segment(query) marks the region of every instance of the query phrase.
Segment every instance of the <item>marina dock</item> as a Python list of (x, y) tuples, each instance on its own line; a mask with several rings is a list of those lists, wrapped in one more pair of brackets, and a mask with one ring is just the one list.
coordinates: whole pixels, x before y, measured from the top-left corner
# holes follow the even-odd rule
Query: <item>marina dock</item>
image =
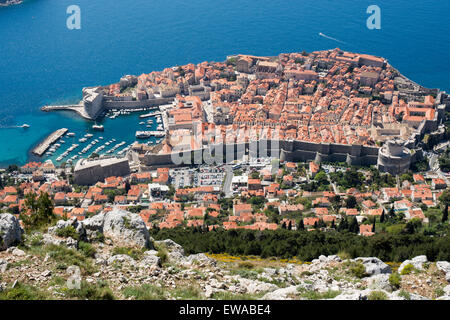
[(32, 153), (39, 156), (42, 156), (50, 146), (54, 143), (66, 133), (68, 132), (68, 128), (62, 128), (57, 130), (45, 138), (46, 139), (35, 148), (33, 149)]

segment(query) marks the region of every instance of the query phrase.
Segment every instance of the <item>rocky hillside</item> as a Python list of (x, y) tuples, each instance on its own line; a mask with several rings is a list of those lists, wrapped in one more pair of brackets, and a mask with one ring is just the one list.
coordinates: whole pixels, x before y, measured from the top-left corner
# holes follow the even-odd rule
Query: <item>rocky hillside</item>
[(311, 262), (277, 259), (263, 259), (256, 257), (239, 257), (202, 254), (186, 255), (182, 247), (171, 240), (155, 241), (149, 237), (148, 231), (138, 215), (117, 209), (107, 213), (100, 214), (81, 222), (76, 220), (60, 221), (53, 227), (40, 231), (24, 234), (13, 215), (0, 214), (0, 231), (2, 250), (0, 254), (0, 299), (340, 299), (344, 300), (389, 299), (393, 300), (450, 299), (450, 262), (429, 262), (425, 256), (416, 257), (401, 264), (385, 263), (375, 257), (350, 259), (344, 256), (321, 256)]

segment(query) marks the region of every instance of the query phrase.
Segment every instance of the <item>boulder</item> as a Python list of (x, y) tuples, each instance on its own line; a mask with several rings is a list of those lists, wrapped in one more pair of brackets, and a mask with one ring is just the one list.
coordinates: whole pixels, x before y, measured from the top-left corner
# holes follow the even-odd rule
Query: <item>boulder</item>
[(239, 282), (241, 286), (241, 287), (246, 288), (246, 292), (250, 294), (254, 294), (258, 293), (265, 292), (273, 291), (279, 289), (279, 287), (273, 284), (256, 280), (252, 280), (244, 278), (239, 278)]
[(83, 221), (82, 224), (85, 230), (87, 239), (90, 241), (98, 238), (98, 233), (103, 233), (104, 237), (109, 237), (112, 241), (128, 246), (134, 246), (152, 248), (149, 233), (144, 222), (141, 217), (137, 214), (132, 213), (115, 207), (111, 212), (101, 213)]
[(104, 212), (93, 216), (89, 218), (82, 221), (81, 223), (85, 231), (87, 240), (92, 241), (98, 239), (98, 234), (103, 234), (103, 227), (105, 216)]
[(55, 226), (51, 227), (48, 229), (48, 233), (53, 236), (57, 236), (58, 235), (58, 231), (64, 229), (68, 227), (73, 227), (78, 235), (78, 239), (81, 240), (87, 240), (86, 237), (86, 232), (84, 228), (82, 223), (78, 221), (76, 217), (74, 217), (68, 220), (60, 220), (57, 222)]
[(119, 255), (115, 255), (109, 258), (107, 262), (108, 265), (118, 264), (123, 265), (134, 266), (136, 265), (136, 261), (134, 259), (127, 255), (123, 254), (117, 254)]
[(360, 261), (364, 265), (366, 273), (371, 276), (373, 275), (380, 274), (387, 274), (392, 272), (390, 267), (382, 261), (379, 259), (375, 257), (362, 257), (360, 258), (356, 258), (355, 261)]
[(443, 288), (443, 290), (445, 294), (445, 295), (450, 296), (450, 285), (447, 285), (447, 286)]
[(14, 215), (7, 213), (2, 213), (0, 216), (0, 250), (5, 250), (11, 246), (20, 242), (23, 232), (23, 230), (20, 225), (18, 219)]
[(43, 233), (43, 237), (42, 241), (45, 245), (49, 245), (51, 244), (55, 245), (60, 246), (62, 245), (72, 249), (76, 249), (78, 244), (77, 240), (74, 239), (70, 237), (66, 238), (62, 238), (56, 237), (48, 233), (44, 234)]
[(171, 239), (167, 239), (165, 240), (159, 241), (155, 241), (155, 244), (159, 245), (157, 246), (162, 246), (166, 248), (169, 252), (179, 252), (183, 257), (185, 253), (183, 247), (172, 240)]
[(388, 292), (392, 292), (393, 289), (389, 282), (389, 274), (377, 274), (367, 278), (367, 285), (369, 289), (378, 290), (383, 290)]
[(175, 262), (181, 262), (181, 263), (185, 262), (185, 253), (183, 247), (172, 240), (171, 239), (168, 239), (160, 241), (155, 241), (155, 244), (159, 247), (161, 247), (167, 249), (168, 253), (168, 257), (170, 261)]
[(265, 300), (286, 300), (290, 299), (289, 295), (294, 295), (298, 293), (297, 288), (297, 286), (289, 286), (291, 287), (282, 288), (268, 293), (264, 295), (262, 299)]
[(154, 250), (144, 251), (144, 256), (140, 262), (139, 265), (139, 267), (144, 268), (149, 268), (154, 266), (161, 267), (161, 259), (157, 256), (158, 252)]
[(428, 262), (427, 258), (425, 255), (421, 255), (421, 256), (414, 257), (414, 258), (410, 260), (406, 260), (400, 265), (398, 269), (398, 273), (401, 273), (405, 266), (409, 264), (411, 264), (414, 268), (419, 270), (423, 270), (423, 264), (427, 262)]
[(195, 263), (199, 264), (203, 264), (211, 266), (216, 266), (216, 262), (214, 259), (210, 258), (203, 253), (198, 253), (200, 254), (193, 254), (188, 256), (184, 258), (184, 261), (189, 264), (193, 264)]
[(436, 262), (436, 265), (437, 269), (442, 271), (446, 273), (449, 273), (450, 271), (450, 263), (446, 261), (440, 261)]
[(0, 273), (4, 273), (6, 271), (8, 264), (6, 260), (2, 259), (0, 259)]

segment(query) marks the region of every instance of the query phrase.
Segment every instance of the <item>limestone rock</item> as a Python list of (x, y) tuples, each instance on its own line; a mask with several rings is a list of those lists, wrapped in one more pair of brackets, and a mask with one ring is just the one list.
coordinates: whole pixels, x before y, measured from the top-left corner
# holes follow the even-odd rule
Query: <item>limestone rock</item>
[(276, 285), (269, 283), (256, 280), (252, 280), (244, 278), (239, 278), (239, 282), (242, 287), (246, 288), (247, 293), (252, 294), (273, 291), (279, 289)]
[(203, 253), (198, 253), (200, 254), (193, 254), (188, 256), (184, 258), (184, 261), (191, 265), (195, 263), (199, 264), (203, 264), (211, 266), (215, 266), (216, 265), (216, 261), (214, 259), (210, 258)]
[(379, 259), (375, 257), (364, 257), (360, 258), (356, 258), (355, 260), (357, 261), (361, 261), (365, 268), (366, 273), (370, 275), (383, 274), (391, 273), (392, 272), (390, 267)]
[(289, 286), (291, 287), (282, 288), (268, 293), (264, 295), (262, 299), (265, 300), (286, 300), (290, 299), (289, 295), (298, 293), (297, 292), (297, 286)]
[(134, 266), (136, 265), (136, 261), (134, 259), (127, 255), (123, 254), (119, 254), (111, 257), (107, 260), (107, 264), (110, 265), (117, 264), (130, 266)]
[(0, 250), (5, 250), (11, 246), (20, 242), (23, 232), (23, 230), (20, 225), (18, 219), (14, 215), (7, 213), (0, 213)]
[(43, 234), (43, 238), (42, 240), (45, 245), (49, 245), (51, 244), (59, 246), (63, 245), (69, 248), (76, 249), (77, 247), (77, 241), (74, 239), (70, 237), (66, 238), (58, 238), (50, 234), (46, 233), (47, 234)]
[(440, 261), (436, 262), (436, 265), (437, 269), (442, 271), (446, 273), (449, 273), (450, 271), (450, 263), (446, 261)]
[(139, 265), (139, 267), (144, 268), (150, 268), (154, 266), (161, 267), (161, 259), (157, 256), (158, 252), (154, 250), (151, 250), (144, 252), (144, 256), (140, 262)]
[(392, 288), (389, 282), (389, 275), (387, 274), (377, 274), (367, 278), (367, 284), (369, 289), (378, 290), (382, 290), (390, 292), (392, 292)]
[(423, 264), (427, 262), (428, 262), (427, 258), (425, 255), (421, 255), (421, 256), (414, 257), (414, 258), (410, 260), (406, 260), (400, 265), (398, 269), (398, 273), (401, 273), (405, 266), (409, 264), (411, 264), (414, 268), (419, 270), (423, 270)]

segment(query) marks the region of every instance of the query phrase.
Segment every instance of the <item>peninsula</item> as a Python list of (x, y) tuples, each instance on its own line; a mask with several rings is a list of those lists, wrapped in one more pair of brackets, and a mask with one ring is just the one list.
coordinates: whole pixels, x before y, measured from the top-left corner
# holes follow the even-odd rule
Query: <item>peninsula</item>
[[(424, 138), (442, 140), (445, 129), (441, 124), (450, 101), (447, 94), (437, 89), (427, 89), (406, 78), (383, 58), (365, 54), (347, 52), (337, 48), (332, 50), (295, 53), (283, 53), (273, 57), (264, 57), (240, 54), (227, 57), (226, 62), (205, 62), (174, 67), (137, 76), (126, 75), (113, 85), (83, 88), (83, 100), (76, 106), (45, 106), (41, 110), (72, 110), (78, 112), (84, 119), (95, 120), (110, 110), (122, 110), (145, 109), (161, 106), (165, 137), (158, 145), (134, 144), (130, 151), (135, 154), (141, 167), (149, 169), (163, 165), (172, 166), (174, 155), (180, 154), (182, 158), (196, 150), (224, 154), (226, 147), (243, 145), (243, 150), (260, 150), (251, 144), (263, 142), (268, 145), (267, 151), (284, 161), (312, 161), (345, 162), (350, 165), (377, 165), (381, 171), (397, 174), (407, 171), (412, 164), (423, 159)], [(237, 151), (227, 160), (234, 160), (243, 156)]]

